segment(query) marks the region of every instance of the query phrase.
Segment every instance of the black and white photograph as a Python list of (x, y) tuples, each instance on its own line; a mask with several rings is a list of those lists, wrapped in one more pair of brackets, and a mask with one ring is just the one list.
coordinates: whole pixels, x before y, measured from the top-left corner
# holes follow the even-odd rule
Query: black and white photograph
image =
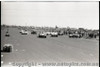
[(37, 66), (46, 67), (50, 67), (54, 66), (55, 67), (87, 67), (99, 67), (99, 1), (1, 1), (1, 67), (39, 67)]

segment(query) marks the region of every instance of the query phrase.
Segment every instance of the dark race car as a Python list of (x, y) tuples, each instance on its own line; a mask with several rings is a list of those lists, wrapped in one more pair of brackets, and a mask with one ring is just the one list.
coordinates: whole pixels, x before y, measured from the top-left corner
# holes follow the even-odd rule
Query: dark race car
[(6, 44), (3, 46), (3, 50), (1, 51), (6, 52), (12, 52), (13, 46), (10, 44)]
[(32, 31), (31, 34), (37, 34), (37, 32), (36, 31)]
[(7, 37), (9, 37), (10, 35), (7, 31), (5, 35)]

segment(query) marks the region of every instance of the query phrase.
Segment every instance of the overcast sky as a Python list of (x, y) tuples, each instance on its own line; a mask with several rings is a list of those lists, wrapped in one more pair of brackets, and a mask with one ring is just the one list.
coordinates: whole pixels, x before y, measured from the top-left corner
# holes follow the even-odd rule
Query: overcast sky
[(65, 27), (69, 26), (70, 27), (77, 28), (81, 27), (91, 29), (99, 29), (99, 2), (2, 2), (1, 9), (1, 22), (2, 20), (1, 24), (16, 25), (23, 25), (32, 26), (30, 25), (35, 26), (45, 26), (54, 27), (56, 25), (60, 27)]

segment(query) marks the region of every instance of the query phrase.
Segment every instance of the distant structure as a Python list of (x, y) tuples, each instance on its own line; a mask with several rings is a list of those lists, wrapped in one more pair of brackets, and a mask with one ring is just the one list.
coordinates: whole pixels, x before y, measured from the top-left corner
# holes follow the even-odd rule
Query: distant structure
[(59, 27), (56, 25), (55, 28), (56, 29)]

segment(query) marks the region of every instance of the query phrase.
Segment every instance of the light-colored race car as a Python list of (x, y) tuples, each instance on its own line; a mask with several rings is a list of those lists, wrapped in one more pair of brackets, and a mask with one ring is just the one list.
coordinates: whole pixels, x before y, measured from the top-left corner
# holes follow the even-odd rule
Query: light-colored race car
[(39, 33), (38, 36), (40, 38), (46, 38), (47, 37), (46, 33)]
[(69, 34), (69, 38), (80, 38), (82, 36), (79, 34)]
[(51, 37), (58, 37), (58, 33), (56, 32), (52, 32), (51, 35)]
[(20, 32), (22, 35), (26, 35), (30, 33), (29, 32), (25, 30), (21, 30)]

